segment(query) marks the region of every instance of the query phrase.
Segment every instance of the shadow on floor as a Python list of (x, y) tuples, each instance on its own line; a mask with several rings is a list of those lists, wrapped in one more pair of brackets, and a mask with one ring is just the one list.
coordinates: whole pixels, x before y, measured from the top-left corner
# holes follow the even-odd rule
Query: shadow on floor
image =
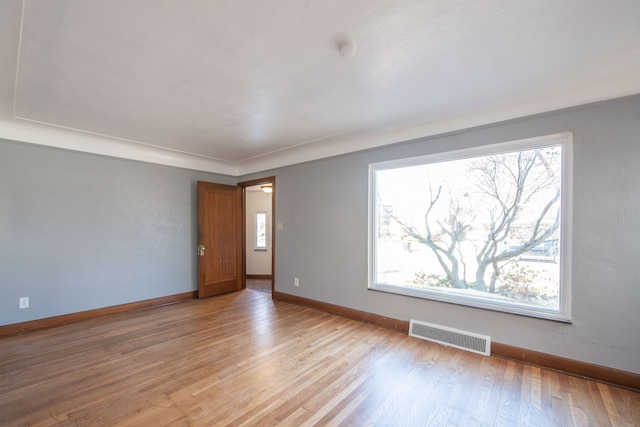
[(249, 289), (266, 293), (271, 295), (271, 280), (259, 279), (246, 279), (246, 288)]

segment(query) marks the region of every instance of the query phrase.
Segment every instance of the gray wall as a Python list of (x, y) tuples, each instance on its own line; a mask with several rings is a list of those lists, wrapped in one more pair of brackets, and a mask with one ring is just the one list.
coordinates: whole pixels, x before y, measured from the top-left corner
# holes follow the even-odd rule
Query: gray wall
[[(0, 325), (3, 325), (188, 292), (196, 289), (197, 201), (196, 184), (198, 180), (235, 185), (236, 178), (17, 143), (0, 140)], [(19, 310), (18, 297), (30, 297), (30, 308)]]
[[(450, 135), (425, 139), (279, 169), (263, 174), (276, 176), (276, 221), (283, 224), (283, 230), (276, 232), (276, 291), (287, 293), (404, 320), (412, 318), (492, 336), (494, 341), (633, 372), (640, 373), (640, 173), (640, 95), (619, 100), (484, 127)], [(573, 325), (367, 290), (368, 163), (550, 134), (564, 131), (574, 131), (573, 299)], [(293, 277), (300, 277), (300, 287), (293, 287)]]

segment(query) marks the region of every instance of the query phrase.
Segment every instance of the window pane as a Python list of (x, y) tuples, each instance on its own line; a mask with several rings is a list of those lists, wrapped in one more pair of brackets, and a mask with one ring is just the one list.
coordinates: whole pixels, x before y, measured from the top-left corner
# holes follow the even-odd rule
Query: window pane
[(255, 212), (255, 244), (254, 248), (260, 250), (267, 249), (267, 231), (266, 216), (266, 212)]
[(514, 307), (559, 313), (562, 309), (562, 180), (563, 144), (554, 144), (514, 151), (446, 160), (414, 162), (401, 167), (373, 167), (373, 209), (372, 287), (382, 290), (404, 290), (411, 295), (464, 303), (476, 301), (480, 306), (518, 312)]

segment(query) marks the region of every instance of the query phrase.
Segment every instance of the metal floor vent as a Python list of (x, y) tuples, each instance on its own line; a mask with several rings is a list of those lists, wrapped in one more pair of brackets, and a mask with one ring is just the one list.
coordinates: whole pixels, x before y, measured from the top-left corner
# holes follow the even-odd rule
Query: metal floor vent
[(490, 356), (490, 351), (491, 337), (468, 332), (442, 326), (432, 324), (411, 319), (410, 321), (409, 334), (411, 336), (435, 342), (446, 346), (450, 346), (480, 354)]

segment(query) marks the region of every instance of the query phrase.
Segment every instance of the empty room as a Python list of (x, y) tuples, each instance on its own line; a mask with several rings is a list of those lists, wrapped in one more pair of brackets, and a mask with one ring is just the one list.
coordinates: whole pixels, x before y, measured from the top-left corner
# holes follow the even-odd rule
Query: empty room
[(449, 0), (260, 1), (231, 0), (2, 0), (0, 10), (0, 426), (631, 426), (640, 425), (640, 59), (640, 1), (542, 0), (533, 2)]

